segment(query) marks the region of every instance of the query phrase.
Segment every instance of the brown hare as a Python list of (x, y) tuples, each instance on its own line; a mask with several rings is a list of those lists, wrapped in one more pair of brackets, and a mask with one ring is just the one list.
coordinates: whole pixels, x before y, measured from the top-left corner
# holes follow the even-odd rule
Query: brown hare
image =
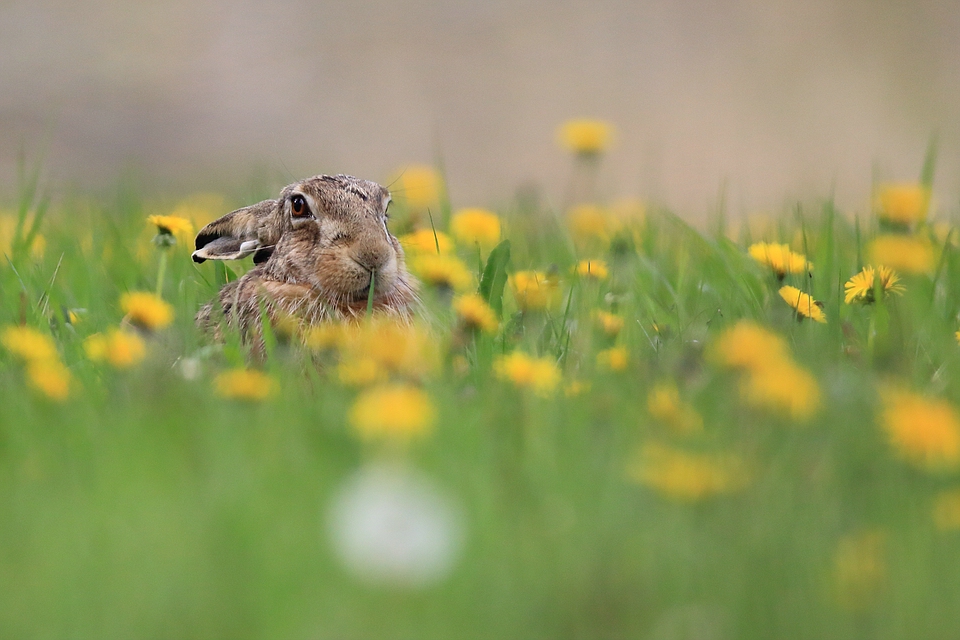
[(417, 300), (415, 282), (406, 270), (402, 248), (387, 228), (388, 190), (377, 183), (344, 175), (320, 175), (285, 187), (277, 200), (269, 200), (228, 213), (199, 231), (193, 261), (239, 259), (253, 254), (256, 266), (236, 281), (223, 286), (219, 294), (219, 305), (211, 301), (197, 314), (197, 323), (220, 334), (217, 306), (222, 310), (224, 320), (240, 329), (242, 335), (259, 343), (261, 318), (264, 311), (273, 325), (293, 319), (299, 325), (315, 324), (325, 320), (358, 318), (367, 312), (371, 282), (373, 286), (372, 310), (407, 321)]

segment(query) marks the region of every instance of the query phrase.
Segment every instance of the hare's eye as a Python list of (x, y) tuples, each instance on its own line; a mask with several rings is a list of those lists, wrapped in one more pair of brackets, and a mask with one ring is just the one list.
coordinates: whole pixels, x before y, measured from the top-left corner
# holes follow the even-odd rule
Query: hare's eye
[(291, 209), (293, 217), (304, 217), (310, 215), (310, 211), (305, 199), (302, 195), (297, 194), (291, 197)]

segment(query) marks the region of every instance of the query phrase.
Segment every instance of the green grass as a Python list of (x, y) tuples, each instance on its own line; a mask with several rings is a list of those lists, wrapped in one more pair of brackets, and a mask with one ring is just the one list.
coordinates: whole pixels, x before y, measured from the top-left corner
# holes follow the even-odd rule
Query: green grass
[[(213, 264), (194, 265), (183, 245), (171, 250), (162, 294), (176, 309), (175, 323), (148, 339), (148, 359), (125, 372), (86, 359), (83, 338), (119, 324), (121, 293), (156, 288), (158, 254), (146, 241), (144, 205), (130, 192), (112, 204), (70, 200), (39, 210), (29, 188), (20, 205), (20, 231), (0, 269), (0, 327), (24, 323), (52, 334), (75, 381), (65, 402), (47, 400), (29, 388), (17, 358), (0, 350), (0, 638), (453, 638), (956, 638), (960, 632), (960, 532), (937, 530), (931, 513), (937, 492), (959, 486), (956, 467), (932, 474), (903, 462), (878, 425), (879, 385), (890, 381), (956, 403), (960, 398), (956, 332), (960, 310), (960, 254), (937, 240), (939, 267), (929, 275), (904, 276), (906, 294), (871, 308), (843, 305), (843, 283), (864, 265), (863, 246), (879, 229), (872, 216), (845, 216), (828, 201), (782, 213), (776, 236), (718, 235), (696, 230), (668, 210), (650, 209), (640, 231), (588, 249), (572, 240), (556, 212), (515, 207), (502, 212), (511, 250), (507, 270), (552, 268), (563, 277), (561, 305), (546, 314), (519, 314), (507, 285), (500, 335), (457, 346), (448, 294), (424, 288), (424, 314), (445, 354), (441, 368), (422, 382), (439, 412), (432, 435), (392, 452), (357, 438), (346, 418), (358, 390), (340, 385), (334, 370), (306, 365), (302, 347), (278, 344), (263, 367), (279, 382), (279, 392), (264, 403), (230, 401), (213, 394), (213, 376), (245, 360), (237, 345), (214, 346), (192, 323), (198, 306), (215, 297), (222, 275)], [(450, 496), (462, 515), (463, 547), (449, 576), (423, 588), (366, 583), (343, 566), (327, 536), (330, 501), (348, 476), (382, 458), (401, 459)], [(738, 378), (705, 355), (719, 333), (742, 319), (753, 319), (786, 338), (797, 362), (817, 376), (824, 406), (806, 425), (745, 405), (738, 395)], [(737, 453), (750, 469), (744, 489), (695, 501), (676, 500), (629, 479), (627, 471), (645, 442), (666, 441), (693, 451)], [(750, 240), (787, 241), (815, 264), (813, 274), (786, 277), (823, 303), (828, 323), (799, 322), (779, 297), (777, 280), (745, 254)], [(491, 358), (516, 348), (551, 357), (563, 365), (564, 384), (577, 378), (591, 385), (582, 395), (542, 398), (493, 377)], [(837, 595), (835, 560), (840, 542), (865, 530), (883, 533), (882, 573), (856, 608), (844, 607)], [(705, 434), (683, 439), (649, 416), (645, 397), (654, 384), (671, 379), (704, 419)], [(613, 343), (592, 329), (590, 312), (612, 308), (628, 320), (617, 343), (628, 348), (631, 365), (623, 372), (598, 371), (595, 352)], [(578, 258), (606, 258), (612, 270), (609, 280), (592, 284), (567, 276)], [(181, 375), (184, 358), (196, 358), (201, 369), (195, 381)], [(30, 256), (31, 233), (47, 240), (42, 258)], [(460, 247), (465, 264), (477, 265), (476, 249)], [(65, 322), (65, 310), (84, 309), (76, 325)], [(27, 210), (38, 211), (36, 229), (25, 224)], [(466, 356), (470, 369), (460, 373), (454, 355)]]

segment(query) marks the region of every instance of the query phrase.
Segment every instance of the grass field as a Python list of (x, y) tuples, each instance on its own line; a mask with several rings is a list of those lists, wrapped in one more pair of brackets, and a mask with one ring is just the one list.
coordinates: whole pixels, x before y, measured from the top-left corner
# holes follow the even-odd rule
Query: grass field
[[(148, 215), (172, 215), (198, 226), (245, 203), (203, 197), (172, 204), (145, 202), (129, 187), (112, 200), (63, 199), (50, 206), (28, 175), (0, 230), (0, 390), (0, 638), (954, 638), (960, 636), (960, 439), (959, 398), (960, 260), (954, 203), (929, 204), (933, 153), (916, 184), (879, 186), (858, 212), (837, 211), (828, 198), (748, 222), (716, 216), (698, 230), (661, 206), (603, 202), (554, 210), (524, 200), (464, 218), (429, 173), (410, 171), (395, 184), (392, 231), (404, 239), (411, 268), (421, 275), (423, 310), (414, 326), (329, 328), (299, 333), (280, 326), (266, 336), (267, 359), (252, 361), (236, 334), (217, 345), (193, 325), (198, 307), (250, 264), (191, 263), (192, 233), (163, 234)], [(579, 149), (570, 192), (588, 192), (600, 150)], [(123, 297), (130, 292), (158, 293), (173, 315), (168, 324), (152, 300), (139, 307)], [(878, 272), (844, 287), (864, 267), (883, 263), (896, 273)], [(483, 304), (460, 297), (480, 290)]]

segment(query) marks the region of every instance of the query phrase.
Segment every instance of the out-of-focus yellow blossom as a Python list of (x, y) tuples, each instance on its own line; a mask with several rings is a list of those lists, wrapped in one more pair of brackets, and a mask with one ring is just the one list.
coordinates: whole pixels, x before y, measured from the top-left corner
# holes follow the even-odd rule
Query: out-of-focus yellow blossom
[(555, 277), (548, 277), (546, 273), (539, 271), (518, 271), (509, 277), (509, 282), (518, 306), (523, 310), (542, 310), (555, 307), (560, 301), (559, 284)]
[(410, 207), (417, 210), (431, 209), (438, 206), (442, 187), (442, 179), (439, 173), (432, 167), (425, 165), (409, 165), (402, 169), (391, 187), (391, 193)]
[(597, 324), (606, 335), (613, 337), (617, 336), (624, 327), (625, 321), (623, 317), (618, 315), (600, 310), (596, 310), (591, 314)]
[(772, 269), (779, 279), (783, 279), (787, 273), (805, 273), (813, 270), (813, 264), (807, 261), (804, 255), (793, 252), (787, 244), (779, 244), (762, 242), (751, 245), (748, 249), (748, 254), (758, 262)]
[(36, 361), (55, 360), (60, 357), (52, 337), (34, 328), (25, 326), (7, 326), (0, 334), (0, 343), (9, 351), (25, 361)]
[(577, 397), (589, 391), (591, 387), (590, 383), (580, 380), (571, 380), (564, 388), (564, 395), (567, 397)]
[(883, 264), (904, 273), (915, 274), (925, 274), (933, 271), (935, 264), (935, 254), (934, 249), (930, 242), (922, 238), (896, 234), (877, 235), (868, 245), (867, 254), (869, 261), (874, 264)]
[[(398, 375), (415, 378), (421, 378), (431, 374), (439, 368), (439, 353), (437, 341), (425, 328), (415, 324), (407, 325), (394, 322), (387, 319), (376, 319), (346, 329), (346, 336), (340, 344), (341, 365), (346, 365), (345, 370), (358, 376), (364, 371), (370, 372), (371, 367), (363, 361), (373, 361), (378, 370), (390, 375)], [(355, 376), (353, 384), (357, 384)]]
[(29, 386), (40, 392), (50, 399), (57, 401), (63, 401), (69, 396), (72, 378), (68, 369), (57, 359), (40, 359), (27, 362), (26, 374)]
[(558, 128), (558, 140), (561, 146), (577, 154), (594, 156), (601, 153), (608, 149), (612, 141), (614, 131), (612, 125), (605, 121), (594, 119), (573, 119), (565, 122)]
[(747, 403), (759, 408), (785, 412), (795, 420), (806, 420), (816, 413), (820, 406), (820, 390), (816, 379), (806, 370), (787, 359), (774, 361), (762, 368), (750, 371), (741, 381), (741, 395)]
[(314, 351), (323, 351), (340, 349), (350, 337), (350, 332), (343, 323), (332, 322), (328, 322), (310, 326), (304, 330), (301, 337), (305, 346)]
[(740, 320), (732, 327), (727, 329), (719, 336), (710, 349), (711, 356), (721, 364), (732, 368), (750, 370), (760, 370), (791, 357), (785, 340), (775, 333), (749, 320)]
[(598, 240), (606, 244), (622, 227), (622, 222), (611, 214), (611, 212), (595, 204), (580, 204), (571, 208), (568, 212), (566, 218), (571, 235), (576, 242), (581, 243)]
[(795, 310), (799, 318), (809, 318), (820, 323), (827, 323), (826, 317), (822, 309), (822, 304), (812, 298), (809, 294), (802, 292), (797, 288), (792, 286), (784, 286), (779, 289), (779, 293), (782, 299)]
[(552, 359), (545, 357), (535, 358), (523, 352), (516, 351), (504, 356), (499, 356), (494, 363), (494, 370), (499, 378), (510, 382), (519, 387), (532, 389), (540, 395), (546, 396), (551, 394), (556, 388), (561, 378), (559, 369)]
[(601, 280), (605, 280), (609, 275), (609, 270), (607, 264), (604, 260), (580, 260), (575, 268), (575, 273), (582, 278), (586, 279)]
[(859, 302), (863, 304), (869, 304), (875, 302), (875, 281), (883, 294), (891, 293), (901, 296), (905, 290), (905, 286), (899, 283), (899, 277), (891, 268), (881, 265), (876, 268), (869, 266), (865, 267), (861, 272), (853, 276), (845, 285), (845, 303), (850, 304), (854, 302)]
[(354, 386), (363, 386), (386, 381), (388, 377), (388, 372), (374, 357), (355, 356), (343, 359), (338, 365), (337, 371), (339, 380), (345, 385)]
[(149, 292), (130, 292), (123, 295), (120, 300), (121, 308), (131, 323), (147, 330), (156, 330), (167, 326), (172, 322), (174, 315), (173, 307), (158, 296)]
[(955, 338), (959, 344), (960, 342), (960, 331), (959, 329), (956, 333), (955, 331)]
[(734, 493), (744, 488), (749, 480), (741, 459), (733, 454), (707, 453), (693, 453), (677, 449), (658, 443), (645, 445), (635, 462), (629, 466), (627, 472), (630, 479), (653, 488), (666, 498), (684, 502), (692, 502), (720, 495)]
[(454, 249), (454, 243), (450, 236), (440, 231), (436, 231), (432, 229), (422, 228), (398, 238), (404, 250), (414, 255), (421, 254), (446, 254), (451, 253)]
[(451, 218), (451, 232), (460, 242), (470, 245), (478, 244), (484, 250), (493, 248), (500, 241), (501, 229), (500, 219), (494, 212), (480, 208), (468, 208), (457, 211)]
[(436, 417), (436, 411), (428, 394), (419, 388), (405, 384), (389, 384), (370, 388), (359, 395), (349, 412), (349, 422), (364, 439), (372, 439), (385, 437), (404, 439), (427, 434), (432, 428)]
[(629, 357), (628, 350), (624, 347), (620, 346), (599, 351), (596, 356), (597, 366), (600, 369), (618, 372), (625, 370), (629, 363)]
[(880, 417), (880, 422), (891, 444), (901, 457), (916, 467), (929, 470), (955, 469), (960, 463), (960, 421), (953, 406), (945, 400), (925, 397), (911, 392), (887, 387), (880, 392), (883, 408)]
[(447, 287), (456, 291), (463, 291), (472, 287), (474, 281), (473, 275), (464, 263), (458, 258), (452, 255), (422, 254), (411, 258), (410, 270), (425, 283), (440, 287)]
[(933, 520), (938, 530), (943, 531), (960, 531), (960, 489), (951, 489), (939, 493), (934, 500), (933, 511)]
[(146, 354), (146, 346), (144, 342), (136, 333), (119, 329), (113, 329), (105, 334), (95, 334), (88, 337), (83, 344), (85, 352), (88, 358), (96, 362), (106, 361), (115, 368), (122, 369), (134, 366), (143, 360)]
[(699, 413), (691, 406), (681, 400), (678, 388), (671, 383), (660, 383), (649, 392), (647, 400), (647, 407), (651, 417), (678, 432), (684, 434), (697, 433), (703, 431), (703, 420)]
[(874, 206), (879, 219), (894, 223), (906, 225), (924, 221), (927, 216), (930, 205), (930, 189), (920, 183), (896, 183), (879, 185), (875, 190), (874, 199)]
[(610, 211), (613, 217), (628, 225), (635, 227), (642, 226), (646, 219), (647, 207), (643, 201), (635, 198), (622, 198), (614, 201), (610, 205)]
[(479, 294), (467, 294), (456, 298), (453, 303), (453, 307), (458, 317), (468, 328), (489, 333), (495, 333), (500, 325), (495, 312)]
[(183, 218), (190, 221), (197, 227), (202, 227), (225, 213), (227, 209), (225, 198), (219, 193), (196, 193), (180, 201), (168, 215), (175, 217)]
[(182, 217), (171, 215), (152, 215), (147, 218), (148, 223), (156, 227), (159, 234), (173, 235), (181, 239), (188, 239), (193, 233), (193, 226), (190, 220)]
[[(6, 213), (0, 213), (0, 257), (5, 256), (11, 256), (12, 252), (18, 217), (14, 214)], [(43, 257), (46, 246), (46, 240), (40, 233), (35, 234), (30, 246), (30, 257), (35, 260), (39, 260)], [(28, 217), (24, 223), (24, 231), (29, 229), (33, 226), (33, 221), (32, 217)]]
[(881, 531), (874, 530), (846, 536), (839, 541), (834, 555), (832, 585), (837, 603), (843, 608), (854, 611), (863, 609), (874, 603), (886, 585), (888, 574), (886, 560), (886, 535)]
[(260, 371), (243, 368), (237, 368), (219, 373), (214, 380), (214, 387), (217, 395), (230, 399), (256, 401), (263, 401), (275, 393), (277, 388), (276, 382), (268, 375)]

